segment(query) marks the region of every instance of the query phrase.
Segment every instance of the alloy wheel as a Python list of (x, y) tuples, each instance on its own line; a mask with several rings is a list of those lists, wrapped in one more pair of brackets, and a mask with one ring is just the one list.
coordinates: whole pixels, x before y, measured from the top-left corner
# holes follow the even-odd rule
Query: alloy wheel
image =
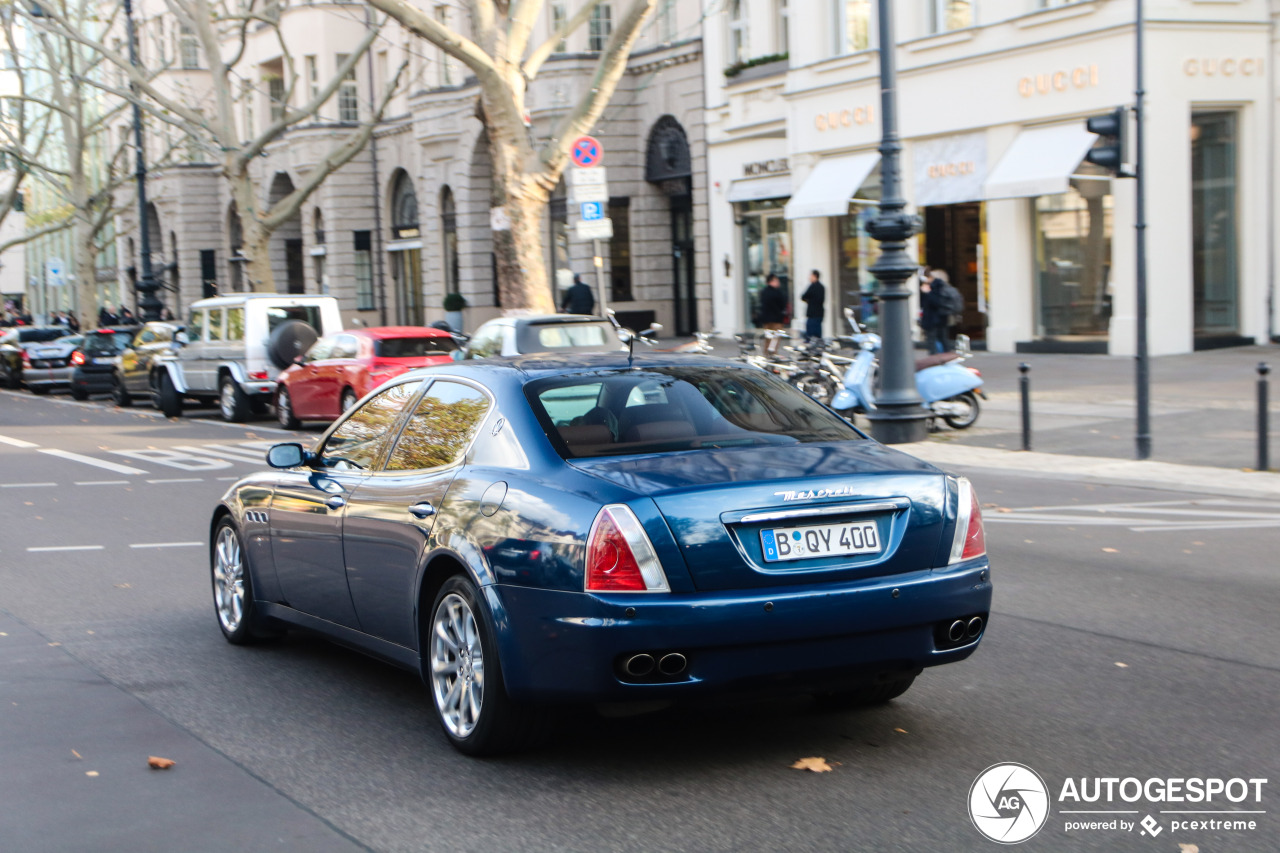
[(244, 613), (244, 572), (241, 548), (234, 530), (229, 526), (223, 526), (220, 530), (215, 544), (213, 560), (213, 573), (215, 602), (219, 619), (225, 631), (230, 634), (235, 633), (241, 623)]
[(278, 421), (283, 428), (292, 430), (294, 421), (291, 406), (291, 402), (289, 394), (286, 388), (281, 388), (277, 397), (277, 415)]
[(431, 679), (433, 695), (442, 720), (451, 734), (458, 738), (466, 738), (474, 731), (482, 711), (484, 694), (484, 652), (475, 616), (468, 602), (455, 593), (450, 593), (441, 601), (434, 614), (431, 647)]
[(231, 381), (224, 381), (220, 391), (219, 401), (221, 414), (224, 420), (230, 421), (234, 419), (236, 413), (235, 386)]

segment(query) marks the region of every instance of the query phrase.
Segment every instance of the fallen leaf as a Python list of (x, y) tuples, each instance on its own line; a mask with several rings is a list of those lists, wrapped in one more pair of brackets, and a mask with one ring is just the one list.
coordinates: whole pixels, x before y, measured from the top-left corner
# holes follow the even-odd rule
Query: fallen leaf
[(894, 731), (898, 733), (906, 734), (908, 733), (906, 729), (900, 728), (894, 728)]
[(1026, 544), (1034, 544), (1033, 540), (1026, 539), (1024, 542)]
[(127, 583), (113, 585), (117, 588), (126, 589), (131, 588), (131, 584)]
[(171, 768), (175, 763), (174, 761), (166, 758), (151, 756), (148, 759), (149, 768), (162, 770)]
[(997, 503), (984, 503), (981, 505), (983, 509), (989, 508), (995, 508), (999, 506)]
[(1118, 553), (1118, 549), (1109, 547), (1105, 547), (1100, 550), (1107, 553)]
[(96, 771), (86, 771), (86, 776), (91, 777), (96, 777), (100, 774)]
[(997, 507), (995, 512), (1002, 513), (1011, 513), (1015, 511), (1011, 508), (1005, 507)]
[(1121, 668), (1128, 668), (1129, 666), (1128, 664), (1121, 662), (1115, 662), (1115, 666)]
[(48, 646), (54, 647), (61, 646), (61, 642), (50, 642), (49, 641)]
[(78, 759), (83, 760), (82, 756), (75, 750), (73, 748), (71, 751), (74, 756)]
[(1196, 546), (1203, 546), (1205, 542), (1199, 541), (1194, 541), (1190, 544), (1192, 544)]
[(792, 766), (791, 764), (792, 769), (805, 770), (817, 773), (826, 772), (831, 772), (833, 768), (821, 757), (808, 757), (797, 760)]
[(1179, 843), (1180, 853), (1199, 853), (1199, 849), (1198, 845), (1189, 843)]

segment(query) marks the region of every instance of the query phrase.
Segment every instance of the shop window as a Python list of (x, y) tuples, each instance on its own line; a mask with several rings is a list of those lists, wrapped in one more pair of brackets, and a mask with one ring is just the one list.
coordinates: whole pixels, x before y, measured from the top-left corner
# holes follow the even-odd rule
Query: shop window
[(1037, 336), (1055, 338), (1098, 338), (1107, 336), (1111, 311), (1111, 248), (1113, 221), (1113, 200), (1110, 176), (1100, 168), (1087, 163), (1080, 166), (1066, 193), (1037, 197), (1034, 202), (1035, 235)]
[(871, 45), (872, 10), (870, 0), (835, 0), (835, 25), (833, 29), (835, 55), (842, 55), (868, 49)]
[(828, 302), (828, 310), (837, 318), (837, 328), (840, 334), (852, 333), (843, 318), (843, 308), (852, 308), (856, 321), (872, 330), (878, 329), (878, 301), (876, 295), (877, 281), (869, 270), (881, 256), (880, 243), (869, 235), (867, 226), (877, 215), (879, 209), (870, 205), (855, 204), (853, 213), (833, 219), (836, 231), (837, 265)]
[(592, 52), (602, 52), (607, 44), (612, 31), (611, 5), (602, 2), (593, 9), (589, 20), (588, 39), (588, 50)]
[(974, 24), (974, 9), (972, 0), (926, 0), (929, 5), (930, 33), (940, 33), (969, 27)]
[(633, 300), (632, 289), (632, 276), (629, 231), (629, 197), (616, 198), (609, 199), (608, 214), (612, 221), (613, 235), (610, 245), (610, 266), (611, 302), (629, 302)]
[(375, 306), (374, 302), (371, 247), (371, 231), (353, 231), (355, 270), (356, 310), (372, 310)]
[(1192, 246), (1193, 258), (1194, 328), (1196, 335), (1233, 334), (1238, 332), (1238, 283), (1239, 273), (1237, 208), (1238, 202), (1237, 179), (1237, 115), (1233, 112), (1193, 113), (1191, 129)]

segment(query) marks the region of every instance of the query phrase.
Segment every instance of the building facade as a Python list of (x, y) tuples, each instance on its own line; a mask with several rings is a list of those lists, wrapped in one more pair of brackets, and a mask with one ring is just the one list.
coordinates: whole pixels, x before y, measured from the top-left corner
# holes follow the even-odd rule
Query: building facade
[[(1133, 5), (1090, 1), (1039, 4), (1032, 0), (916, 0), (895, 3), (904, 193), (925, 224), (912, 249), (922, 265), (946, 269), (967, 300), (962, 330), (994, 351), (1135, 352), (1135, 182), (1112, 177), (1083, 159), (1098, 138), (1084, 130), (1085, 119), (1132, 103), (1135, 80)], [(839, 313), (845, 306), (874, 326), (876, 244), (865, 232), (879, 196), (880, 99), (874, 4), (860, 0), (733, 0), (705, 22), (707, 129), (715, 325), (724, 331), (749, 327), (755, 296), (768, 274), (777, 273), (800, 293), (811, 269), (820, 269), (828, 286), (827, 332), (848, 332)], [(1146, 120), (1147, 225), (1150, 352), (1157, 355), (1269, 339), (1274, 331), (1277, 145), (1275, 1), (1147, 3)]]
[[(271, 260), (277, 291), (332, 294), (341, 301), (345, 323), (367, 325), (428, 323), (444, 318), (444, 295), (457, 292), (468, 301), (463, 320), (468, 331), (504, 310), (498, 299), (492, 247), (489, 153), (482, 123), (477, 117), (478, 87), (462, 64), (390, 23), (313, 121), (293, 128), (268, 147), (252, 166), (264, 206), (299, 188), (315, 163), (372, 111), (379, 94), (403, 64), (402, 84), (365, 150), (327, 179), (271, 238)], [(604, 300), (627, 323), (657, 322), (682, 334), (711, 324), (701, 27), (697, 3), (665, 2), (638, 42), (615, 94), (594, 132), (605, 150), (614, 238), (601, 244), (600, 282)], [(150, 183), (150, 229), (153, 264), (167, 289), (163, 299), (178, 315), (201, 296), (245, 289), (241, 232), (227, 184), (209, 152), (194, 139), (189, 160), (157, 170)], [(285, 59), (275, 38), (250, 39), (242, 67), (257, 70), (245, 80), (238, 120), (246, 139), (286, 107), (301, 105), (357, 45), (365, 31), (364, 6), (316, 3), (281, 7), (281, 27), (299, 80), (289, 93)], [(616, 10), (604, 2), (587, 26), (569, 36), (542, 69), (528, 92), (530, 134), (543, 139), (588, 86)], [(596, 284), (593, 244), (575, 238), (573, 212), (562, 184), (549, 206), (543, 233), (550, 285), (563, 292), (576, 272)], [(170, 72), (198, 100), (210, 90), (198, 49), (184, 50), (181, 33), (167, 24), (163, 3), (152, 1), (143, 31), (169, 33), (144, 44), (144, 52), (171, 43)], [(121, 216), (119, 250), (122, 278), (136, 277), (139, 250), (136, 215)], [(565, 3), (550, 2), (533, 41), (552, 36), (552, 24), (565, 19)], [(429, 11), (450, 26), (465, 28), (466, 10), (458, 5), (433, 5)]]

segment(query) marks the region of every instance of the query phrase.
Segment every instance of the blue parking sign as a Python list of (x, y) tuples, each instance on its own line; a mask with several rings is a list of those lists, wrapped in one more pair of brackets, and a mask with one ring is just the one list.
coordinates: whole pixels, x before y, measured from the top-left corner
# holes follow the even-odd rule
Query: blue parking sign
[(602, 202), (583, 202), (581, 205), (581, 218), (585, 221), (592, 221), (604, 219), (605, 214), (604, 207)]

